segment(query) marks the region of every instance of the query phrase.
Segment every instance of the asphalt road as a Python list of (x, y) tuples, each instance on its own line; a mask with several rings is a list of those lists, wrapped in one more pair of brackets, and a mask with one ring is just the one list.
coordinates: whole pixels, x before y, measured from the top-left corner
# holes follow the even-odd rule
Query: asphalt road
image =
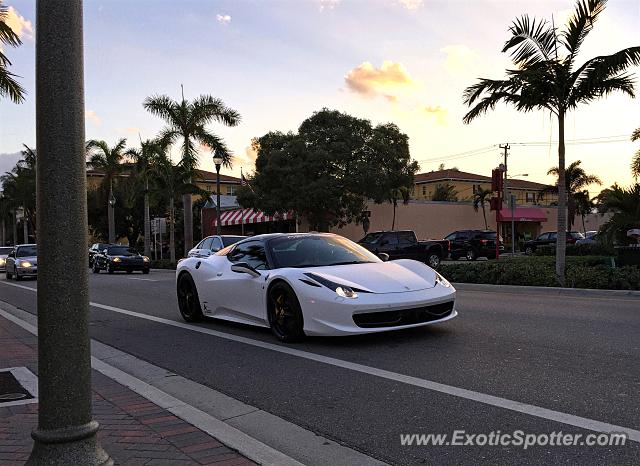
[[(455, 429), (474, 434), (509, 433), (519, 429), (527, 433), (592, 433), (586, 429), (406, 383), (401, 376), (394, 380), (210, 335), (92, 307), (91, 337), (246, 402), (345, 445), (392, 464), (640, 464), (640, 443), (628, 441), (626, 446), (537, 446), (526, 449), (513, 446), (401, 446), (400, 434), (452, 434)], [(529, 295), (497, 290), (493, 292), (458, 292), (459, 317), (441, 325), (383, 334), (341, 338), (311, 338), (292, 347), (299, 350), (447, 385), (640, 431), (640, 297), (559, 296)], [(153, 272), (149, 275), (90, 275), (90, 301), (181, 322), (175, 298), (173, 273)], [(209, 320), (199, 326), (268, 343), (277, 343), (268, 330)], [(35, 314), (36, 294), (30, 291), (0, 282), (0, 299)], [(24, 281), (21, 286), (36, 287), (36, 281)]]

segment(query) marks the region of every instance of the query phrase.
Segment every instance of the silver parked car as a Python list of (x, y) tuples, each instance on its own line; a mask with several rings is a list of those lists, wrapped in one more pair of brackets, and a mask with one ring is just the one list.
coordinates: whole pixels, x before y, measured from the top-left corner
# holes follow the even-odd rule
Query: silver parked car
[(10, 279), (15, 277), (16, 281), (26, 277), (37, 277), (37, 244), (22, 244), (20, 245), (16, 245), (9, 254), (6, 260), (6, 278)]
[(243, 239), (247, 236), (223, 235), (213, 235), (207, 237), (202, 240), (193, 248), (189, 251), (187, 257), (207, 257), (214, 253)]
[(13, 246), (9, 246), (3, 247), (0, 246), (0, 272), (6, 270), (5, 268), (6, 260), (8, 256), (13, 249)]
[(577, 240), (575, 244), (578, 245), (591, 244), (595, 244), (598, 242), (597, 231), (587, 231), (585, 234), (585, 238)]

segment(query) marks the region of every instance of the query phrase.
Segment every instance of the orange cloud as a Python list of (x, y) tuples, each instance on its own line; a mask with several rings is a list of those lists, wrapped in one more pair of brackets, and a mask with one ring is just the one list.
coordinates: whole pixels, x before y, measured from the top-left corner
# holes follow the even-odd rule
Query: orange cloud
[(11, 28), (16, 35), (22, 39), (23, 38), (34, 39), (34, 30), (31, 21), (27, 20), (22, 16), (11, 6), (9, 6), (7, 11), (7, 15), (5, 21), (7, 25)]
[(87, 110), (85, 113), (85, 119), (91, 122), (96, 126), (101, 126), (102, 122), (101, 118), (97, 115), (95, 111), (91, 110)]
[(404, 7), (409, 10), (415, 10), (419, 8), (423, 5), (424, 1), (425, 0), (397, 0), (397, 4), (398, 3)]
[(383, 96), (390, 101), (396, 101), (399, 94), (404, 94), (414, 90), (417, 84), (402, 64), (390, 61), (384, 61), (380, 68), (376, 68), (369, 62), (364, 62), (350, 71), (345, 77), (345, 82), (350, 90), (364, 96), (369, 97)]
[(435, 106), (426, 106), (421, 109), (428, 116), (434, 118), (439, 125), (446, 125), (448, 112), (447, 110), (439, 105)]

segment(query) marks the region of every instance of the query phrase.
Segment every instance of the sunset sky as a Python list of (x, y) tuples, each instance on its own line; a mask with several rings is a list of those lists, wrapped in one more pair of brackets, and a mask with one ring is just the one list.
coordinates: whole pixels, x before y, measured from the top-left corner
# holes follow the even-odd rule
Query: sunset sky
[[(159, 119), (147, 113), (141, 105), (145, 97), (159, 92), (177, 99), (183, 83), (187, 99), (211, 93), (242, 114), (242, 124), (231, 129), (211, 124), (211, 129), (225, 139), (235, 156), (232, 174), (252, 171), (254, 157), (249, 148), (251, 139), (272, 130), (295, 131), (301, 121), (323, 107), (341, 110), (376, 123), (393, 122), (409, 135), (412, 157), (420, 162), (422, 171), (434, 170), (440, 164), (487, 175), (499, 162), (502, 152), (489, 146), (511, 142), (510, 174), (528, 173), (531, 181), (552, 182), (545, 172), (557, 162), (556, 122), (541, 111), (524, 115), (504, 106), (466, 126), (463, 122), (462, 91), (479, 77), (501, 78), (510, 60), (500, 52), (512, 20), (524, 13), (551, 19), (561, 25), (573, 7), (574, 1), (414, 0), (294, 0), (263, 1), (163, 0), (85, 0), (86, 139), (105, 139), (110, 145), (123, 136), (136, 146), (139, 132), (143, 138), (152, 138), (163, 125)], [(568, 144), (568, 163), (579, 158), (587, 171), (601, 176), (605, 187), (615, 182), (630, 184), (629, 162), (640, 144), (628, 142), (632, 130), (640, 126), (640, 100), (617, 94), (571, 113), (567, 119), (567, 140), (594, 138), (587, 144)], [(35, 145), (35, 1), (9, 1), (11, 26), (22, 36), (23, 47), (5, 50), (29, 95), (23, 105), (0, 101), (0, 173), (10, 169), (22, 144)], [(640, 0), (612, 0), (584, 45), (581, 58), (613, 53), (624, 47), (640, 45)], [(211, 153), (200, 155), (201, 168), (212, 170)], [(533, 142), (539, 145), (518, 145)]]

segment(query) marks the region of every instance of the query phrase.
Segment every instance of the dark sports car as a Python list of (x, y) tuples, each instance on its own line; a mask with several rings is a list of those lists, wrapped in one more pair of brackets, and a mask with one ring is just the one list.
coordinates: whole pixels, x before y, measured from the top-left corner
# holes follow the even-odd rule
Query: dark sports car
[(111, 274), (117, 271), (125, 271), (128, 273), (135, 271), (140, 271), (144, 274), (148, 274), (150, 270), (150, 262), (149, 258), (138, 253), (135, 249), (128, 246), (114, 245), (109, 245), (103, 250), (94, 255), (94, 257), (92, 269), (94, 273), (99, 273), (102, 269)]

